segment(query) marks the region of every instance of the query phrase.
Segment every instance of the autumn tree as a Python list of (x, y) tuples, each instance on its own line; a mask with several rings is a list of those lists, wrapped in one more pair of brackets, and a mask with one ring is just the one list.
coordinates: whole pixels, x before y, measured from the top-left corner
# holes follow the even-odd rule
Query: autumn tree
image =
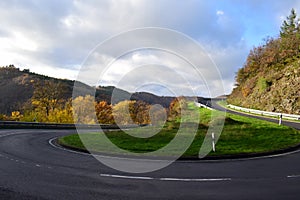
[(96, 120), (95, 105), (95, 98), (89, 95), (84, 96), (86, 97), (80, 96), (76, 98), (72, 101), (73, 108), (74, 120), (75, 123), (86, 124), (95, 124), (97, 119)]
[(182, 110), (187, 108), (187, 101), (184, 97), (180, 96), (182, 97), (178, 97), (173, 100), (170, 104), (169, 109), (169, 113), (168, 117), (170, 121), (177, 120), (175, 119), (181, 118), (181, 116)]
[(49, 122), (64, 123), (74, 123), (73, 116), (73, 109), (72, 104), (72, 100), (71, 98), (64, 103), (65, 104), (61, 104), (59, 105), (61, 106), (57, 107), (49, 113), (48, 120)]
[(0, 114), (0, 121), (4, 121), (9, 119), (8, 118), (6, 115), (2, 114)]
[(151, 106), (147, 103), (143, 101), (125, 100), (126, 101), (122, 101), (117, 104), (113, 106), (113, 115), (114, 119), (117, 124), (151, 124), (150, 111)]
[(16, 121), (20, 121), (20, 119), (24, 116), (18, 111), (13, 111), (11, 114), (11, 120)]
[(101, 101), (95, 104), (95, 109), (98, 121), (101, 124), (112, 124), (114, 123), (114, 119), (112, 113), (112, 106), (105, 101)]
[(152, 105), (150, 108), (149, 113), (151, 121), (149, 122), (153, 125), (161, 125), (165, 124), (165, 123), (167, 119), (167, 110), (165, 108), (160, 105)]
[(151, 123), (149, 112), (150, 110), (150, 105), (147, 103), (143, 101), (136, 101), (133, 105), (133, 110), (131, 110), (131, 116), (133, 117), (133, 121), (137, 124), (147, 124)]
[(55, 109), (60, 107), (64, 102), (63, 95), (66, 89), (60, 82), (56, 83), (52, 81), (46, 80), (44, 81), (40, 81), (35, 83), (34, 86), (34, 90), (33, 95), (31, 99), (32, 104), (38, 112), (42, 112), (46, 119), (47, 118), (48, 118), (50, 112), (54, 111)]
[(134, 124), (133, 117), (134, 119), (134, 105), (136, 101), (132, 101), (127, 100), (123, 101), (122, 101), (113, 106), (113, 112), (114, 121), (118, 124), (125, 125), (130, 124)]

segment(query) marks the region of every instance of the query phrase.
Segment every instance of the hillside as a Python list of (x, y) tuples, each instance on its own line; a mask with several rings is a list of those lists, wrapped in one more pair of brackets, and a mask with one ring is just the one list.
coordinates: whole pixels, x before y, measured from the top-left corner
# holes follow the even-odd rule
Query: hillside
[[(12, 111), (21, 110), (26, 102), (30, 101), (34, 91), (35, 87), (35, 83), (47, 81), (54, 83), (60, 83), (64, 89), (62, 97), (64, 99), (68, 99), (72, 97), (72, 94), (74, 82), (75, 81), (63, 79), (58, 79), (54, 78), (33, 73), (28, 70), (24, 70), (22, 71), (12, 65), (5, 67), (0, 67), (0, 114), (10, 115)], [(97, 101), (106, 101), (111, 104), (111, 96), (113, 91), (117, 92), (118, 95), (114, 103), (117, 103), (124, 100), (129, 96), (131, 96), (131, 100), (141, 100), (146, 102), (150, 104), (160, 104), (167, 108), (170, 104), (170, 102), (175, 98), (171, 97), (161, 97), (148, 93), (143, 92), (131, 94), (129, 92), (110, 86), (104, 87), (100, 86), (96, 88), (96, 92), (95, 96)], [(84, 96), (85, 91), (93, 89), (89, 86), (83, 83), (78, 84)]]
[(250, 52), (244, 67), (239, 70), (236, 77), (236, 86), (227, 101), (232, 104), (245, 107), (275, 112), (280, 112), (294, 114), (300, 114), (300, 26), (294, 10), (292, 10), (291, 14), (283, 24), (281, 28), (280, 37), (267, 39), (266, 43), (258, 47), (256, 47)]
[(66, 90), (64, 91), (63, 98), (70, 98), (72, 95), (72, 91), (73, 81), (67, 80), (57, 79), (32, 73), (27, 70), (20, 71), (20, 70), (11, 65), (7, 67), (0, 67), (0, 93), (1, 91), (0, 100), (0, 114), (9, 114), (13, 111), (17, 110), (21, 110), (23, 105), (32, 97), (34, 89), (34, 84), (41, 81), (49, 80), (55, 82), (61, 82)]

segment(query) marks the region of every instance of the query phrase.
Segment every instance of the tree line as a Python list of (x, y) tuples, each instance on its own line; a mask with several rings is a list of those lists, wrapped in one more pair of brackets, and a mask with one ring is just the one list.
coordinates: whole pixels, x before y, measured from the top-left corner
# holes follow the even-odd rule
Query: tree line
[(34, 82), (34, 91), (30, 100), (25, 104), (21, 110), (12, 112), (10, 116), (0, 115), (0, 120), (26, 121), (30, 122), (69, 123), (74, 123), (93, 124), (97, 123), (104, 124), (156, 124), (163, 123), (167, 120), (171, 121), (179, 117), (181, 108), (186, 107), (187, 103), (184, 97), (174, 98), (168, 109), (158, 105), (151, 105), (143, 101), (129, 100), (122, 101), (114, 105), (110, 104), (105, 101), (95, 101), (95, 98), (89, 95), (66, 99), (64, 98), (65, 86), (59, 82), (58, 83), (47, 80)]

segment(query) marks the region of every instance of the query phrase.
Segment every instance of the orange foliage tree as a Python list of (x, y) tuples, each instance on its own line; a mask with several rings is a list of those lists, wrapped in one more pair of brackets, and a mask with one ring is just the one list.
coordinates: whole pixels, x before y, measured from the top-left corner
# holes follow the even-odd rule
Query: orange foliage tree
[(102, 124), (112, 124), (114, 123), (114, 119), (112, 113), (112, 106), (105, 101), (101, 101), (97, 103), (96, 102), (95, 107), (96, 115), (99, 123)]

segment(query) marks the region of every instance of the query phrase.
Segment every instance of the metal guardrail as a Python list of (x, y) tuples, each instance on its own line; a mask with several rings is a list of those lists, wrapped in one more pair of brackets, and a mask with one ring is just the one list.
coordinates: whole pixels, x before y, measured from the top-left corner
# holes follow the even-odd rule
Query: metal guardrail
[(206, 105), (202, 104), (198, 102), (194, 102), (195, 106), (200, 107), (206, 108), (207, 109), (212, 110), (214, 109)]
[(245, 112), (259, 115), (266, 116), (281, 118), (285, 119), (296, 120), (300, 120), (300, 115), (289, 114), (273, 112), (270, 112), (258, 110), (245, 108), (229, 104), (228, 107), (236, 110)]
[(109, 125), (111, 124), (103, 124), (99, 125), (95, 124), (71, 124), (51, 123), (45, 123), (31, 122), (27, 122), (7, 121), (0, 121), (0, 129), (13, 129), (11, 128), (20, 129), (74, 129), (78, 128), (87, 129), (100, 129), (98, 128), (105, 129), (120, 129), (135, 128), (141, 126), (147, 126), (145, 125), (125, 125), (119, 126), (115, 124)]

